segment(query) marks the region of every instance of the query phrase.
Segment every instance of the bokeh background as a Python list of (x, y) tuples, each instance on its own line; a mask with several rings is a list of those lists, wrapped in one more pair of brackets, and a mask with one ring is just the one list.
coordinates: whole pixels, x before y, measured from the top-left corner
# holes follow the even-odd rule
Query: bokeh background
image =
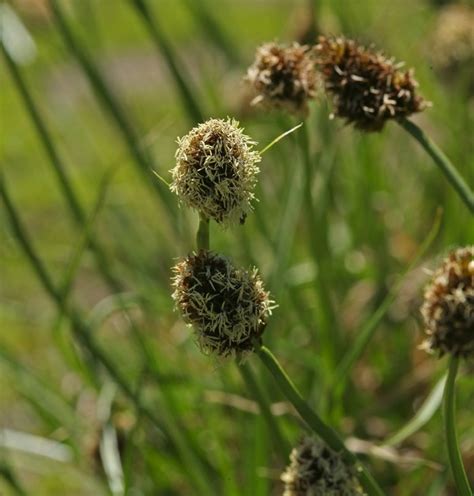
[[(210, 495), (281, 495), (280, 472), (288, 460), (281, 459), (235, 364), (203, 356), (173, 307), (170, 292), (171, 265), (192, 249), (197, 216), (180, 207), (151, 169), (169, 181), (177, 139), (203, 118), (235, 116), (261, 147), (300, 120), (249, 106), (253, 95), (242, 79), (258, 45), (268, 40), (313, 42), (319, 33), (345, 34), (368, 44), (372, 43), (415, 69), (421, 94), (434, 105), (415, 119), (441, 146), (472, 187), (474, 182), (473, 2), (364, 0), (147, 0), (57, 0), (64, 21), (60, 23), (48, 0), (0, 1), (1, 34), (8, 57), (0, 56), (0, 156), (2, 181), (32, 245), (67, 304), (62, 310), (47, 294), (19, 244), (3, 201), (0, 210), (0, 495), (204, 495), (195, 478), (207, 480)], [(286, 138), (263, 155), (256, 210), (242, 226), (224, 231), (212, 225), (211, 245), (244, 266), (257, 265), (278, 304), (264, 339), (285, 366), (307, 400), (335, 425), (363, 456), (389, 495), (455, 495), (449, 483), (440, 409), (431, 409), (429, 420), (410, 437), (389, 448), (375, 449), (410, 421), (443, 375), (447, 363), (417, 349), (423, 338), (418, 309), (427, 272), (449, 248), (474, 242), (474, 220), (427, 156), (402, 128), (391, 122), (380, 134), (361, 134), (329, 117), (330, 106), (322, 94), (312, 105), (307, 124), (314, 167), (313, 200), (319, 231), (308, 232), (308, 211), (302, 205), (302, 163), (296, 133)], [(153, 425), (73, 337), (68, 307), (79, 307), (96, 341), (157, 418), (162, 428)], [(473, 371), (465, 365), (458, 380), (458, 428), (468, 474), (474, 474)], [(373, 339), (345, 382), (345, 394), (332, 396), (338, 364), (377, 309), (385, 304)], [(288, 441), (295, 444), (304, 430), (261, 366), (252, 357), (248, 362), (271, 401)], [(68, 200), (51, 160), (51, 155), (70, 186)], [(45, 131), (39, 136), (31, 113), (34, 107)], [(316, 255), (309, 249), (311, 236), (317, 236), (319, 251)], [(427, 249), (419, 251), (432, 229), (436, 234)], [(80, 214), (71, 207), (71, 194), (78, 201)]]

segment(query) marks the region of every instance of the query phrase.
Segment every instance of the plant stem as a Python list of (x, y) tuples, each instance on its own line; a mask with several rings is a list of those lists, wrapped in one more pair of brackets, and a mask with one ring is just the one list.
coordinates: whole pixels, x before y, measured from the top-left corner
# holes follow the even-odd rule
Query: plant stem
[(196, 237), (196, 245), (198, 250), (209, 250), (210, 244), (209, 223), (209, 219), (200, 214), (198, 231)]
[(336, 363), (339, 346), (340, 336), (337, 322), (337, 318), (330, 295), (328, 280), (326, 276), (326, 269), (322, 261), (323, 255), (319, 238), (318, 233), (321, 229), (317, 222), (315, 214), (312, 193), (312, 188), (314, 176), (314, 169), (310, 154), (309, 138), (308, 133), (308, 121), (306, 121), (300, 132), (296, 133), (300, 140), (300, 146), (303, 160), (303, 180), (304, 190), (303, 192), (306, 212), (305, 214), (308, 222), (307, 229), (309, 237), (310, 251), (312, 260), (316, 269), (315, 284), (315, 288), (319, 302), (319, 306), (320, 324), (322, 328), (322, 334), (324, 337), (324, 345), (327, 349), (330, 356), (330, 368)]
[(250, 366), (246, 363), (242, 363), (237, 359), (236, 363), (247, 388), (260, 408), (260, 412), (264, 418), (267, 424), (273, 440), (283, 460), (287, 458), (291, 450), (289, 445), (283, 436), (270, 407), (270, 401), (268, 397), (259, 385), (254, 375)]
[(472, 496), (472, 492), (469, 486), (469, 482), (463, 464), (457, 436), (455, 418), (455, 382), (459, 363), (459, 359), (453, 356), (450, 361), (447, 380), (444, 393), (444, 426), (450, 466), (456, 486), (460, 496)]
[(355, 454), (348, 450), (343, 441), (336, 432), (321, 419), (306, 403), (293, 383), (270, 350), (264, 346), (256, 349), (256, 353), (273, 376), (279, 387), (285, 396), (291, 403), (311, 430), (316, 434), (332, 449), (343, 454), (347, 461), (355, 465), (357, 470), (357, 475), (370, 496), (384, 496), (383, 492), (367, 470), (359, 461)]
[(442, 151), (416, 124), (409, 120), (404, 119), (398, 122), (411, 136), (415, 138), (424, 149), (428, 153), (435, 163), (441, 170), (471, 212), (474, 213), (474, 194), (473, 192), (446, 155)]

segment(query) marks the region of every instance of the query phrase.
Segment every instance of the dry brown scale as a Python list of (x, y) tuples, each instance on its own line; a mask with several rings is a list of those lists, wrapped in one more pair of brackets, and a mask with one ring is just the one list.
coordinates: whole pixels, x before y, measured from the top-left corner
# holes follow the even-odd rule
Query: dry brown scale
[(367, 49), (352, 40), (341, 37), (329, 37), (321, 36), (318, 43), (314, 48), (317, 69), (322, 76), (326, 91), (332, 96), (336, 116), (343, 118), (350, 124), (361, 130), (368, 131), (378, 131), (382, 129), (386, 121), (390, 119), (402, 119), (414, 113), (422, 111), (427, 105), (426, 101), (416, 93), (417, 83), (414, 79), (412, 70), (401, 71), (402, 64), (395, 63), (393, 59), (386, 58), (382, 53)]

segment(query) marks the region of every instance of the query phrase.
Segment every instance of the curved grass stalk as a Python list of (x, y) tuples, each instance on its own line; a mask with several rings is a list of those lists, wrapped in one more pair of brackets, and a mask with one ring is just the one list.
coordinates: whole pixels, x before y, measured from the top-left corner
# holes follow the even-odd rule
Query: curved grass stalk
[(448, 454), (450, 466), (455, 483), (460, 496), (472, 496), (473, 492), (472, 493), (463, 463), (458, 441), (455, 420), (455, 382), (458, 369), (459, 361), (458, 357), (452, 357), (449, 365), (448, 376), (444, 393), (444, 425)]
[(209, 223), (209, 219), (205, 218), (201, 213), (199, 219), (199, 224), (197, 233), (196, 238), (196, 246), (198, 250), (209, 250), (210, 244)]
[(383, 442), (382, 446), (394, 446), (399, 444), (419, 430), (430, 420), (441, 405), (447, 378), (447, 374), (444, 374), (438, 381), (430, 393), (412, 419), (396, 432)]
[(321, 262), (322, 256), (322, 252), (318, 236), (319, 225), (314, 210), (312, 194), (312, 187), (314, 176), (314, 168), (310, 154), (310, 146), (308, 130), (308, 122), (306, 121), (301, 131), (298, 135), (300, 142), (300, 147), (302, 155), (303, 169), (303, 199), (306, 210), (306, 218), (308, 222), (307, 228), (309, 239), (309, 246), (311, 258), (316, 268), (317, 273), (314, 280), (315, 284), (315, 289), (320, 307), (319, 309), (320, 319), (319, 323), (322, 328), (323, 345), (328, 351), (327, 357), (330, 368), (334, 365), (337, 359), (338, 351), (341, 347), (340, 334), (337, 315), (333, 303), (331, 299), (326, 268)]
[(457, 170), (449, 159), (443, 152), (416, 124), (409, 120), (404, 119), (398, 122), (423, 148), (433, 160), (440, 169), (452, 186), (456, 191), (461, 199), (472, 213), (474, 213), (474, 193)]
[(317, 435), (332, 449), (343, 454), (348, 462), (354, 464), (357, 470), (357, 475), (359, 479), (364, 486), (369, 496), (384, 496), (383, 492), (366, 468), (361, 464), (356, 455), (347, 449), (343, 441), (336, 432), (321, 419), (309, 406), (304, 400), (302, 396), (270, 350), (264, 346), (259, 347), (255, 352), (273, 376), (281, 391), (294, 407), (311, 430)]

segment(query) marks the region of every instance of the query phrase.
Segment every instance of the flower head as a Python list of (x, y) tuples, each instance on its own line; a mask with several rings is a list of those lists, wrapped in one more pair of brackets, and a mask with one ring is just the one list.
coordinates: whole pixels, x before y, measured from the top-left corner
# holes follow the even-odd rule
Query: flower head
[(421, 310), (428, 336), (425, 346), (430, 350), (438, 352), (440, 356), (447, 353), (457, 356), (474, 357), (474, 245), (452, 251), (443, 261), (441, 265), (434, 273), (430, 283), (425, 290), (424, 303)]
[(416, 92), (417, 83), (413, 78), (413, 70), (400, 71), (401, 64), (396, 64), (393, 59), (386, 58), (382, 53), (369, 50), (359, 45), (354, 41), (340, 37), (327, 37), (321, 36), (318, 43), (315, 47), (316, 64), (321, 72), (327, 92), (332, 96), (336, 115), (345, 119), (349, 123), (353, 123), (356, 128), (367, 131), (376, 131), (381, 130), (388, 119), (401, 119), (424, 109), (427, 104)]
[(246, 78), (258, 93), (253, 102), (265, 104), (269, 107), (284, 108), (293, 113), (306, 113), (308, 100), (314, 98), (316, 92), (317, 80), (314, 64), (309, 47), (296, 43), (286, 46), (272, 42), (264, 44), (257, 49), (255, 60), (248, 70)]
[(193, 128), (187, 135), (177, 140), (178, 148), (176, 152), (176, 165), (172, 171), (172, 179), (171, 190), (176, 193), (184, 204), (197, 210), (205, 216), (225, 225), (239, 221), (243, 222), (247, 214), (251, 209), (251, 200), (255, 197), (253, 192), (256, 182), (256, 176), (259, 171), (257, 164), (261, 158), (258, 152), (252, 149), (256, 142), (242, 132), (238, 122), (232, 119), (211, 119)]
[(174, 289), (173, 298), (185, 321), (194, 327), (199, 345), (203, 351), (223, 356), (234, 355), (253, 350), (259, 342), (272, 309), (272, 303), (255, 268), (249, 271), (236, 268), (226, 257), (210, 251), (201, 250), (196, 254), (192, 254), (178, 263), (174, 268), (173, 285)]
[(364, 494), (362, 489), (355, 475), (355, 470), (342, 459), (341, 455), (335, 452), (323, 443), (312, 437), (305, 437), (292, 451), (290, 455), (290, 464), (280, 478), (285, 484), (284, 496), (359, 496)]

